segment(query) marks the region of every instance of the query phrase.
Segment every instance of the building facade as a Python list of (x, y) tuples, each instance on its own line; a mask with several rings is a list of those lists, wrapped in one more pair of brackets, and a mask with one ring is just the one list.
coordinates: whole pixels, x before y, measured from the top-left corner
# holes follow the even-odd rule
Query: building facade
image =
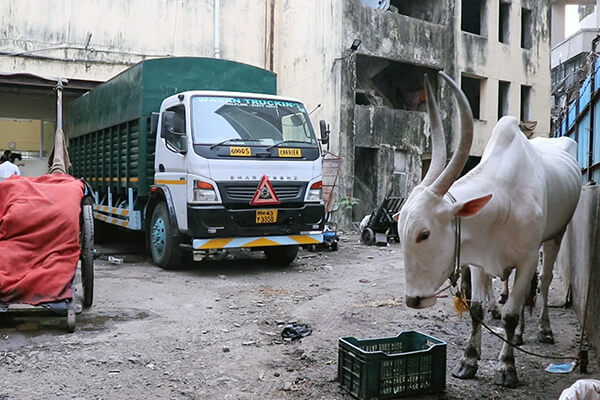
[(52, 77), (69, 78), (65, 94), (66, 102), (130, 66), (146, 58), (170, 56), (222, 57), (272, 70), (278, 75), (278, 93), (303, 100), (316, 126), (321, 119), (328, 121), (331, 131), (330, 150), (344, 159), (337, 190), (337, 199), (355, 197), (361, 201), (351, 213), (338, 215), (341, 222), (355, 221), (376, 207), (386, 195), (406, 196), (420, 180), (429, 163), (428, 119), (424, 109), (423, 76), (427, 72), (440, 99), (449, 149), (453, 146), (459, 128), (454, 103), (446, 86), (436, 76), (441, 69), (462, 85), (475, 114), (475, 136), (472, 152), (474, 162), (481, 155), (498, 117), (509, 113), (525, 121), (537, 121), (536, 135), (548, 135), (550, 127), (550, 38), (550, 0), (198, 0), (194, 1), (168, 0), (115, 2), (108, 0), (8, 0), (0, 3), (0, 16), (3, 28), (0, 44), (0, 124), (35, 122), (28, 136), (10, 128), (0, 131), (0, 149), (10, 146), (23, 152), (25, 135), (30, 143), (30, 166), (46, 155), (55, 109)]

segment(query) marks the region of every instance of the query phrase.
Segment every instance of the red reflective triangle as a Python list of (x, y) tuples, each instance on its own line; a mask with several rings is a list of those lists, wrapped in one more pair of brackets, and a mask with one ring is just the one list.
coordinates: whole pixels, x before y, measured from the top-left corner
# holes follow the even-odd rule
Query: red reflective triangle
[(250, 202), (250, 205), (273, 205), (280, 204), (280, 201), (277, 196), (267, 176), (264, 174), (257, 188), (257, 190), (253, 198)]

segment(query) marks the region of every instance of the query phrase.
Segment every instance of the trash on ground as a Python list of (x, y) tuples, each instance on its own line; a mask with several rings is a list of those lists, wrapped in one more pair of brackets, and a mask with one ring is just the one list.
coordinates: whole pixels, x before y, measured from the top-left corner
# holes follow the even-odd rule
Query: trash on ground
[(299, 339), (307, 336), (311, 334), (312, 330), (305, 324), (300, 324), (292, 323), (294, 324), (289, 324), (285, 326), (282, 332), (282, 338), (286, 339), (287, 338), (293, 340)]
[(552, 363), (545, 369), (547, 372), (556, 373), (569, 373), (573, 371), (576, 365), (576, 364), (573, 360), (573, 362), (562, 364), (556, 364)]
[(108, 255), (108, 262), (112, 264), (119, 265), (119, 264), (123, 264), (123, 258), (120, 258)]

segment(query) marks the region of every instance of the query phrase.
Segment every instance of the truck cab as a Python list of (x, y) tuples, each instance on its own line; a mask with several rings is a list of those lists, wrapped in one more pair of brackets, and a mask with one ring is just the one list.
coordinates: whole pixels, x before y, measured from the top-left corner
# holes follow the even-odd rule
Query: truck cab
[(180, 262), (182, 250), (190, 246), (196, 260), (211, 252), (234, 248), (248, 248), (264, 251), (269, 261), (276, 264), (287, 265), (293, 261), (300, 245), (321, 243), (324, 220), (324, 209), (322, 201), (321, 148), (303, 104), (296, 99), (251, 93), (208, 91), (187, 91), (166, 98), (162, 103), (153, 132), (156, 136), (154, 164), (154, 182), (145, 216), (148, 241), (154, 261), (165, 268), (176, 267)]

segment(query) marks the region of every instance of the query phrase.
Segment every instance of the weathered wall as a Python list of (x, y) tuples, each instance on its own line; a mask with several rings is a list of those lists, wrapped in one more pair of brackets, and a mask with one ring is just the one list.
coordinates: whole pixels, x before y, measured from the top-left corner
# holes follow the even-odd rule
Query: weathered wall
[[(508, 102), (510, 115), (520, 117), (520, 85), (532, 86), (531, 111), (530, 120), (537, 121), (535, 135), (548, 136), (550, 131), (550, 68), (549, 64), (550, 54), (550, 21), (548, 17), (550, 8), (548, 0), (537, 1), (531, 0), (513, 0), (510, 6), (510, 30), (508, 44), (499, 42), (498, 26), (500, 2), (487, 1), (487, 32), (485, 36), (462, 32), (459, 25), (456, 27), (459, 68), (462, 72), (482, 78), (481, 107), (481, 115), (475, 126), (474, 141), (471, 154), (481, 156), (497, 121), (498, 99), (498, 80), (511, 82)], [(523, 6), (532, 10), (532, 49), (521, 49), (521, 10)], [(460, 2), (457, 2), (457, 15), (460, 15)]]
[(330, 150), (336, 154), (340, 147), (338, 136), (340, 129), (340, 82), (341, 71), (344, 67), (344, 51), (351, 44), (341, 39), (341, 9), (339, 1), (304, 0), (277, 0), (275, 5), (274, 71), (278, 74), (278, 92), (302, 100), (310, 113), (313, 125), (318, 131), (318, 120), (325, 120), (330, 124), (331, 136)]
[[(214, 53), (214, 27), (213, 0), (184, 1), (180, 0), (155, 0), (151, 2), (144, 0), (113, 1), (107, 0), (6, 0), (0, 3), (0, 54), (22, 54), (17, 57), (0, 57), (0, 72), (24, 71), (46, 75), (92, 80), (106, 80), (130, 65), (148, 57), (181, 56), (187, 55), (213, 57)], [(265, 0), (221, 0), (221, 56), (261, 67), (265, 67), (265, 53), (266, 9)], [(86, 40), (88, 33), (92, 34), (90, 43), (86, 49)]]
[[(600, 272), (600, 185), (583, 186), (580, 199), (574, 216), (566, 232), (557, 260), (559, 273), (565, 286), (565, 293), (570, 286), (572, 293), (572, 302), (579, 320), (583, 325), (584, 317), (587, 337), (596, 349), (600, 349), (600, 314), (597, 310), (600, 310)], [(589, 294), (589, 302), (587, 306), (587, 316), (585, 316), (586, 304)]]
[[(429, 157), (428, 120), (425, 111), (409, 111), (374, 105), (364, 106), (355, 104), (356, 90), (359, 85), (356, 74), (356, 61), (352, 59), (342, 77), (343, 85), (341, 114), (342, 128), (340, 132), (341, 150), (345, 160), (342, 192), (361, 198), (361, 205), (356, 207), (352, 219), (356, 220), (379, 205), (391, 189), (396, 196), (407, 196), (411, 189), (420, 182), (422, 174), (422, 159)], [(343, 6), (344, 24), (342, 38), (359, 38), (363, 41), (357, 52), (362, 56), (377, 57), (392, 62), (405, 64), (431, 70), (445, 70), (450, 76), (454, 74), (454, 49), (452, 8), (445, 6), (446, 1), (437, 4), (445, 13), (437, 18), (446, 24), (438, 24), (391, 12), (386, 12), (363, 6), (358, 2), (346, 0)], [(364, 182), (357, 181), (360, 177), (359, 171), (370, 166), (361, 165), (361, 160), (355, 160), (355, 148), (377, 148), (377, 168), (372, 172), (378, 175), (370, 181), (376, 185), (373, 189), (376, 193), (375, 198), (368, 197)], [(451, 99), (440, 104), (443, 114), (452, 118), (454, 104)], [(440, 83), (438, 92), (442, 98), (449, 99), (446, 86)], [(446, 132), (450, 138), (453, 130), (447, 123)]]

